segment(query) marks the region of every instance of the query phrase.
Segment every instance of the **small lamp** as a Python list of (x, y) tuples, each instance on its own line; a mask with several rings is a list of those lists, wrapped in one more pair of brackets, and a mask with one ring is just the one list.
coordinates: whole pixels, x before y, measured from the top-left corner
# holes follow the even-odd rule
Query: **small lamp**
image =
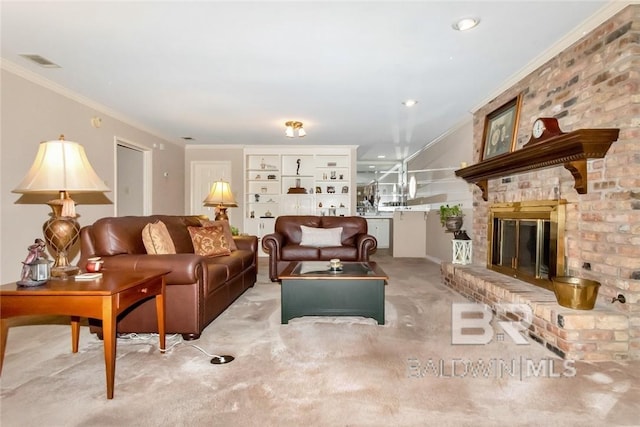
[(78, 143), (64, 140), (64, 136), (60, 136), (59, 140), (42, 142), (39, 146), (36, 158), (26, 176), (12, 192), (25, 194), (34, 193), (58, 193), (59, 197), (46, 203), (52, 208), (51, 218), (44, 223), (43, 230), (46, 244), (55, 255), (55, 260), (51, 272), (51, 277), (68, 277), (79, 273), (79, 267), (70, 265), (68, 258), (68, 251), (77, 240), (79, 236), (80, 227), (76, 219), (75, 202), (69, 197), (69, 192), (106, 192), (110, 190), (97, 175), (88, 160), (83, 147)]
[(238, 206), (232, 193), (228, 182), (221, 180), (220, 181), (214, 182), (208, 195), (203, 202), (204, 206), (213, 206), (217, 208), (217, 212), (214, 220), (229, 220), (226, 211), (228, 207), (236, 207)]

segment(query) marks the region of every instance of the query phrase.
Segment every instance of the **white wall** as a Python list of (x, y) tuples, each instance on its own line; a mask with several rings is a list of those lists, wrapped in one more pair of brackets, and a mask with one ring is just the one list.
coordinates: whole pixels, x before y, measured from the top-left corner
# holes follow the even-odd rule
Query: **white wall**
[[(27, 255), (27, 247), (37, 238), (42, 237), (42, 224), (47, 220), (50, 209), (44, 202), (56, 196), (23, 196), (11, 192), (26, 174), (34, 159), (40, 142), (55, 139), (61, 134), (65, 134), (65, 139), (78, 142), (84, 146), (89, 159), (97, 173), (114, 192), (116, 137), (153, 149), (152, 169), (152, 213), (183, 214), (184, 186), (184, 148), (179, 141), (172, 142), (117, 119), (92, 105), (82, 102), (80, 97), (65, 90), (32, 78), (29, 74), (7, 69), (3, 63), (1, 83), (0, 179), (0, 283), (5, 283), (19, 279), (21, 263)], [(102, 217), (114, 215), (114, 206), (110, 201), (115, 199), (113, 193), (106, 193), (106, 197), (71, 194), (78, 204), (77, 208), (79, 225), (87, 225)], [(96, 116), (102, 117), (102, 125), (98, 128), (91, 126), (91, 118)], [(77, 243), (73, 255), (77, 256), (80, 247)], [(163, 177), (163, 172), (168, 172), (168, 178)]]
[[(465, 216), (463, 227), (471, 237), (473, 217), (473, 197), (470, 185), (460, 178), (455, 177), (454, 169), (460, 169), (462, 161), (472, 165), (473, 127), (470, 115), (469, 120), (462, 123), (437, 140), (430, 144), (407, 162), (407, 180), (414, 173), (419, 182), (424, 182), (418, 186), (416, 198), (424, 203), (410, 207), (414, 210), (432, 210), (427, 220), (426, 239), (427, 243), (426, 256), (435, 261), (451, 261), (452, 255), (452, 234), (446, 233), (439, 220), (439, 214), (435, 211), (443, 204), (462, 204)], [(428, 170), (424, 172), (411, 172), (418, 170)]]

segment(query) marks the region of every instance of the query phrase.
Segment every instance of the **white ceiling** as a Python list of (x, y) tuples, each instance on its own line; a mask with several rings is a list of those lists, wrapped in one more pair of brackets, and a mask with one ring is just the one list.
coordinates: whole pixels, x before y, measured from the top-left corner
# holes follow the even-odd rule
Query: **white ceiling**
[[(403, 159), (470, 117), (470, 113), (522, 69), (608, 3), (604, 1), (432, 1), (228, 2), (206, 1), (182, 2), (79, 2), (75, 1), (21, 2), (1, 1), (1, 58), (48, 79), (174, 142), (186, 135), (194, 138), (193, 144), (289, 144), (304, 145), (337, 144), (359, 145), (358, 160), (375, 161), (380, 154), (390, 161)], [(304, 121), (307, 137), (293, 140), (284, 137), (284, 121)], [(460, 17), (480, 17), (480, 26), (464, 33), (454, 31), (450, 25)], [(58, 69), (42, 68), (18, 55), (38, 54), (62, 67)], [(410, 97), (420, 102), (410, 110), (401, 104)]]

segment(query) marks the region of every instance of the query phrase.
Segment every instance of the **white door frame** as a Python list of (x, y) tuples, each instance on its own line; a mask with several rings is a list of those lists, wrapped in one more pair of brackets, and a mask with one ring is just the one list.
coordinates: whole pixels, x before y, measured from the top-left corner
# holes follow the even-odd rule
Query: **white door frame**
[[(145, 146), (125, 139), (114, 135), (114, 144), (113, 148), (114, 152), (114, 175), (115, 179), (114, 188), (117, 193), (118, 185), (118, 177), (117, 146), (119, 145), (141, 152), (143, 155), (143, 181), (142, 185), (143, 189), (143, 215), (151, 215), (152, 211), (152, 149)], [(117, 216), (118, 209), (117, 202), (118, 198), (116, 193), (115, 195), (114, 200), (114, 216)]]

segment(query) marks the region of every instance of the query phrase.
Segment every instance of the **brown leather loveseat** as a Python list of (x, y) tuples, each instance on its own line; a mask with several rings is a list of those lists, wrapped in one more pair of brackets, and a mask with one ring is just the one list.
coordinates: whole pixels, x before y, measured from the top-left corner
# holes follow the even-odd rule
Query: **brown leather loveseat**
[[(262, 247), (269, 255), (269, 276), (272, 281), (278, 281), (278, 276), (291, 261), (329, 260), (333, 258), (337, 258), (343, 261), (368, 261), (371, 253), (375, 252), (377, 245), (376, 238), (368, 234), (367, 222), (364, 218), (356, 216), (345, 217), (337, 216), (279, 216), (275, 223), (274, 233), (266, 235), (262, 238)], [(327, 244), (304, 244), (303, 239), (303, 226), (312, 229), (331, 229), (342, 228), (338, 241)]]
[[(88, 258), (98, 256), (104, 260), (103, 269), (137, 270), (160, 268), (172, 270), (166, 277), (166, 333), (181, 333), (185, 339), (197, 339), (205, 327), (220, 314), (238, 297), (256, 282), (257, 270), (257, 236), (234, 236), (233, 239), (238, 249), (225, 256), (211, 257), (196, 255), (187, 226), (199, 226), (207, 217), (154, 215), (150, 216), (131, 216), (101, 218), (92, 225), (83, 227), (81, 231), (81, 257), (78, 265), (84, 266)], [(157, 329), (155, 304), (153, 299), (148, 299), (122, 315), (118, 324), (118, 332), (156, 333)], [(144, 226), (159, 220), (165, 224), (175, 248), (176, 254), (148, 255), (142, 237)], [(92, 330), (101, 334), (93, 322)]]

